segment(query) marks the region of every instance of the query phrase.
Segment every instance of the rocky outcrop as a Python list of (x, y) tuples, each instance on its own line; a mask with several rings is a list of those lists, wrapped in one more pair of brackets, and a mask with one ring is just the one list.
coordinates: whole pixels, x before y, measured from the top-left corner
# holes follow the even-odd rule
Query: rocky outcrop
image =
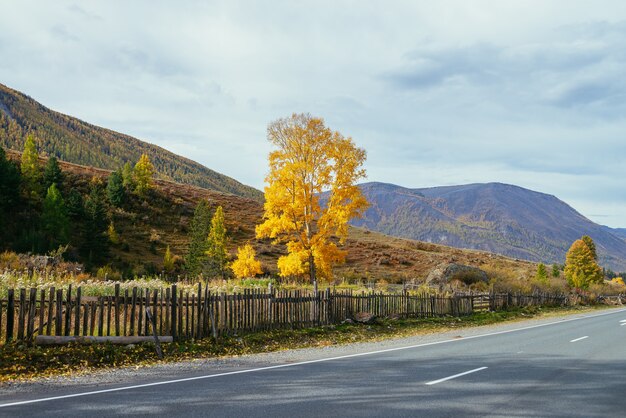
[(430, 272), (426, 280), (426, 284), (437, 285), (445, 285), (453, 281), (457, 280), (469, 285), (480, 282), (488, 283), (489, 281), (488, 277), (485, 271), (475, 267), (454, 263), (444, 263), (439, 265)]

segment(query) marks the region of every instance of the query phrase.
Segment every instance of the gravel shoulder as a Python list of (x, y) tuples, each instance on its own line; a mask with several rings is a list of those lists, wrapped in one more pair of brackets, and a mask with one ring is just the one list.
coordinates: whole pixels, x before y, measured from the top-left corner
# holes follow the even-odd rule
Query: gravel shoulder
[(373, 342), (364, 342), (330, 346), (289, 350), (230, 357), (212, 358), (205, 358), (188, 361), (156, 364), (151, 366), (118, 368), (101, 370), (96, 372), (74, 376), (60, 376), (22, 381), (5, 382), (0, 387), (0, 401), (9, 401), (13, 394), (23, 394), (33, 392), (39, 393), (58, 388), (80, 388), (80, 392), (122, 385), (129, 385), (191, 377), (266, 366), (307, 361), (353, 354), (456, 339), (563, 321), (570, 319), (604, 314), (616, 310), (617, 309), (590, 310), (564, 315), (548, 315), (537, 318), (510, 321), (497, 324), (460, 328), (448, 331), (431, 333)]

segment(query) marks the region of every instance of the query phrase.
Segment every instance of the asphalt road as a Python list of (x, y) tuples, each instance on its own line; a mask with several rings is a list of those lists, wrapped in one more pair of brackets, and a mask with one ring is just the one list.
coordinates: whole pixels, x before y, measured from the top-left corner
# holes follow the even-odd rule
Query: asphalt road
[(234, 369), (211, 374), (209, 370), (193, 375), (180, 375), (177, 380), (130, 382), (82, 390), (72, 387), (0, 397), (0, 416), (94, 416), (135, 415), (139, 416), (288, 417), (324, 416), (437, 417), (485, 416), (500, 417), (626, 417), (626, 310), (621, 309), (564, 320), (555, 319), (554, 323), (500, 332), (412, 346), (398, 346), (379, 352), (371, 352), (249, 369)]

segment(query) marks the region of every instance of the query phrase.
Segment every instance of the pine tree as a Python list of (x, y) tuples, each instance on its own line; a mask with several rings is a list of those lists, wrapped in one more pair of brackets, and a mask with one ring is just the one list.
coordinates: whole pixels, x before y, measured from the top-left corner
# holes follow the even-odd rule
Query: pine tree
[(96, 186), (92, 186), (91, 192), (85, 202), (85, 226), (83, 246), (82, 250), (89, 264), (97, 263), (105, 258), (108, 253), (108, 239), (107, 232), (109, 223), (107, 215), (104, 193), (100, 187)]
[(541, 263), (539, 263), (537, 267), (537, 271), (535, 277), (536, 281), (546, 284), (548, 281), (547, 270), (545, 264)]
[(135, 183), (133, 177), (133, 168), (130, 162), (126, 162), (122, 170), (123, 185), (126, 189), (128, 191), (132, 191), (135, 187)]
[(4, 149), (0, 146), (0, 250), (12, 235), (7, 227), (13, 223), (15, 209), (19, 202), (20, 172), (15, 164), (7, 159)]
[(56, 158), (54, 157), (50, 157), (47, 162), (44, 171), (43, 180), (44, 178), (44, 186), (47, 190), (52, 184), (56, 184), (59, 188), (61, 186), (63, 179), (63, 174), (61, 169)]
[(111, 173), (108, 179), (107, 184), (107, 193), (109, 201), (113, 206), (117, 207), (121, 207), (125, 200), (126, 196), (126, 191), (123, 182), (123, 176), (121, 170), (118, 170)]
[(225, 269), (227, 265), (228, 257), (226, 246), (227, 242), (226, 230), (224, 220), (224, 213), (222, 207), (219, 205), (211, 221), (211, 229), (208, 236), (207, 243), (208, 248), (206, 253), (209, 257), (209, 262), (212, 272), (213, 273), (218, 274), (225, 278)]
[(238, 248), (237, 258), (230, 266), (236, 278), (247, 278), (255, 276), (262, 273), (261, 262), (255, 259), (256, 255), (254, 248), (250, 244), (246, 244), (242, 247)]
[(565, 276), (569, 284), (574, 287), (584, 289), (588, 288), (591, 283), (601, 283), (603, 279), (602, 270), (598, 265), (593, 257), (593, 253), (586, 243), (581, 238), (573, 243), (566, 255)]
[(72, 189), (69, 194), (67, 200), (67, 208), (69, 217), (74, 221), (78, 221), (83, 219), (84, 215), (84, 204), (83, 197), (80, 192), (75, 189)]
[(53, 183), (48, 189), (43, 205), (43, 211), (41, 219), (47, 242), (47, 249), (51, 250), (68, 243), (68, 231), (69, 223), (64, 200), (55, 183)]
[(35, 138), (31, 135), (29, 135), (26, 140), (22, 155), (20, 168), (24, 193), (27, 198), (32, 201), (39, 201), (41, 194), (41, 179), (42, 175), (40, 166), (39, 165), (39, 157), (35, 142)]
[(206, 268), (208, 260), (206, 253), (208, 249), (207, 244), (207, 238), (210, 232), (211, 220), (211, 215), (208, 201), (203, 199), (196, 206), (193, 217), (190, 224), (190, 241), (187, 254), (185, 258), (185, 268), (190, 275), (195, 276), (203, 273)]
[(133, 177), (136, 185), (135, 188), (135, 192), (141, 196), (145, 196), (148, 191), (153, 187), (153, 183), (154, 167), (150, 161), (149, 157), (145, 154), (142, 154), (139, 160), (135, 166), (133, 172)]
[(560, 277), (560, 268), (558, 264), (553, 264), (552, 267), (552, 277), (556, 278)]

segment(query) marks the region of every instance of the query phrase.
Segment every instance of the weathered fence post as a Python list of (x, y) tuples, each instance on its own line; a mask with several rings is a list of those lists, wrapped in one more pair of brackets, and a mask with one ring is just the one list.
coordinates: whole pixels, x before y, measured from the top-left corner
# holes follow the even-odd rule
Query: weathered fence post
[(177, 285), (173, 284), (171, 288), (171, 334), (174, 341), (177, 341)]
[(157, 355), (159, 359), (163, 359), (163, 354), (161, 348), (159, 339), (157, 333), (156, 321), (152, 314), (151, 315), (150, 307), (146, 305), (146, 322), (150, 321), (150, 322), (152, 326), (153, 335), (155, 342), (155, 348)]
[(8, 289), (7, 316), (6, 343), (10, 342), (13, 338), (14, 328), (14, 289)]

